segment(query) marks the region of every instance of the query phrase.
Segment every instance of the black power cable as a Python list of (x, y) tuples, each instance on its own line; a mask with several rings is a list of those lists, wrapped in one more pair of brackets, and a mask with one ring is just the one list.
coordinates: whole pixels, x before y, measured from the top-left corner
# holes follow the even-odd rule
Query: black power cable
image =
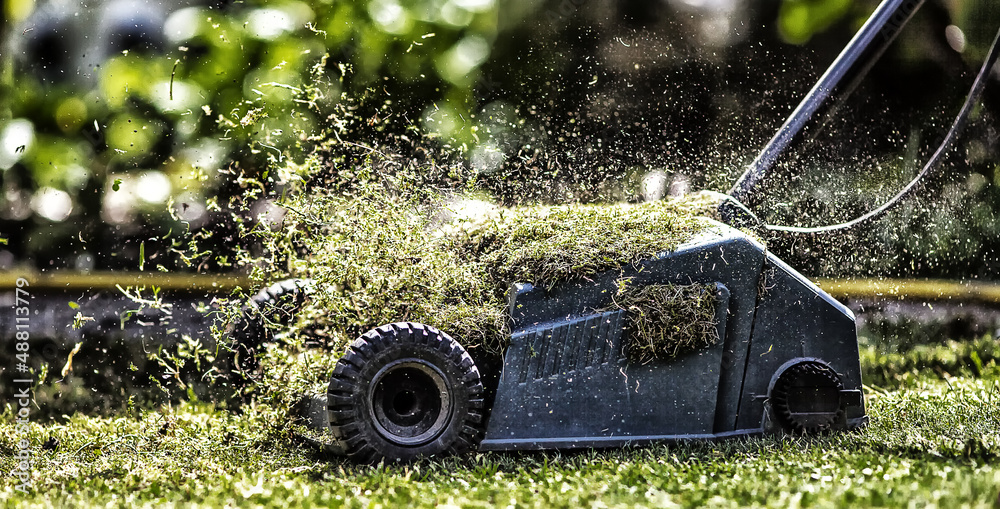
[(766, 230), (773, 231), (808, 234), (830, 232), (847, 229), (878, 218), (893, 209), (916, 189), (921, 180), (937, 166), (952, 147), (956, 139), (967, 123), (972, 110), (979, 102), (991, 71), (1000, 56), (1000, 31), (998, 31), (986, 58), (961, 109), (942, 142), (918, 174), (900, 191), (884, 204), (855, 219), (842, 223), (817, 227), (801, 227), (764, 224)]

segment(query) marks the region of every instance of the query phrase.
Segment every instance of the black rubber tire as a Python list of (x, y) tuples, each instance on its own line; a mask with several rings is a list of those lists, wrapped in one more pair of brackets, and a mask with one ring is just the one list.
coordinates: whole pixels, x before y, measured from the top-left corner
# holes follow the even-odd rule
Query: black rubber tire
[(347, 352), (337, 363), (328, 390), (328, 411), (331, 428), (339, 449), (356, 461), (370, 463), (384, 461), (405, 461), (442, 454), (461, 454), (475, 447), (480, 439), (483, 420), (483, 388), (478, 370), (472, 358), (460, 344), (445, 333), (426, 325), (402, 322), (381, 326), (366, 333), (352, 343)]
[(290, 279), (277, 282), (261, 290), (243, 306), (240, 316), (227, 331), (231, 350), (230, 369), (247, 375), (258, 371), (257, 351), (261, 346), (273, 340), (274, 334), (273, 326), (290, 324), (305, 302), (313, 287), (312, 281), (307, 279)]

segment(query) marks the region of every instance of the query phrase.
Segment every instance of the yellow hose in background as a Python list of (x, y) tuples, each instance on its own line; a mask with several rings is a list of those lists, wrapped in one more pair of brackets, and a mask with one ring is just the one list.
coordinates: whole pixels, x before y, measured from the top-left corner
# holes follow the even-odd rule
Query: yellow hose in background
[(963, 282), (947, 280), (872, 279), (832, 279), (820, 278), (813, 281), (831, 296), (839, 299), (860, 298), (928, 301), (939, 300), (962, 301), (1000, 304), (1000, 284), (977, 282)]
[(154, 286), (167, 291), (185, 292), (218, 293), (228, 292), (238, 287), (251, 290), (253, 283), (247, 276), (224, 274), (216, 275), (150, 272), (124, 272), (104, 271), (85, 273), (62, 271), (43, 273), (28, 271), (5, 271), (0, 274), (0, 291), (14, 289), (18, 278), (25, 278), (29, 284), (28, 289), (53, 291), (60, 290), (115, 290), (117, 286)]
[[(220, 275), (102, 271), (87, 273), (57, 271), (49, 273), (6, 271), (0, 274), (0, 291), (14, 289), (18, 278), (26, 278), (32, 290), (91, 290), (114, 289), (118, 286), (155, 286), (167, 291), (222, 293), (230, 291), (238, 287), (249, 290), (255, 286), (248, 276), (225, 274)], [(865, 298), (928, 301), (950, 300), (1000, 304), (1000, 283), (964, 282), (945, 280), (877, 279), (844, 279), (818, 278), (813, 280), (817, 285), (832, 296), (839, 299)]]

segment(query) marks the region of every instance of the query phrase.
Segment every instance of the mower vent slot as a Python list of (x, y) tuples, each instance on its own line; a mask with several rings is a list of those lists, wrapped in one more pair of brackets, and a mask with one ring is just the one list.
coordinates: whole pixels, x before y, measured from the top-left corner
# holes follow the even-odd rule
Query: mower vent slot
[(567, 374), (590, 367), (600, 366), (615, 358), (614, 352), (620, 349), (624, 311), (618, 310), (574, 319), (552, 326), (530, 329), (513, 333), (511, 343), (522, 349), (519, 359), (524, 359), (520, 365), (518, 383), (525, 383), (529, 380), (537, 380), (551, 376)]

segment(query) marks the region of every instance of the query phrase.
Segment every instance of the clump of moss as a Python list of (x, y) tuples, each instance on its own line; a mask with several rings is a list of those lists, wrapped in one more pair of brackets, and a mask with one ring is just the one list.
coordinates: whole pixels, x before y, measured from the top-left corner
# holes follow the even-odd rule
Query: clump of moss
[(628, 278), (619, 281), (619, 288), (612, 307), (602, 310), (621, 309), (627, 311), (627, 330), (629, 339), (624, 351), (629, 361), (644, 364), (657, 360), (669, 360), (683, 354), (710, 347), (719, 341), (715, 313), (717, 301), (717, 288), (711, 284), (693, 284), (687, 285), (661, 284), (633, 286)]

